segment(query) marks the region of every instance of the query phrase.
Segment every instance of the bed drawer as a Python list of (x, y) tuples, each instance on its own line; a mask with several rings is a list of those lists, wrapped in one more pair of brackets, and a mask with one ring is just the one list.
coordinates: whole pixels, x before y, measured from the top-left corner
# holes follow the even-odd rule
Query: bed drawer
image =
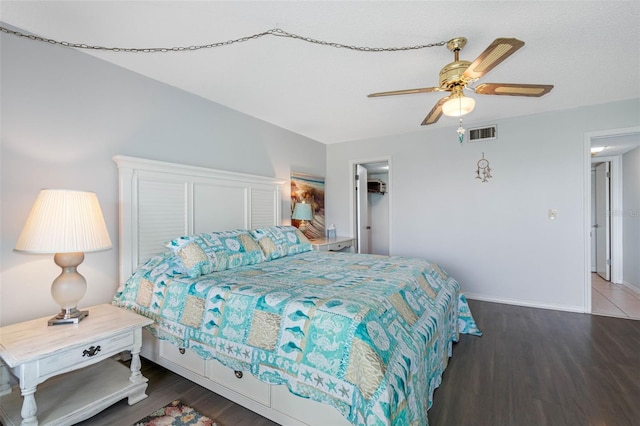
[(167, 341), (159, 341), (160, 353), (160, 357), (189, 370), (201, 376), (205, 376), (205, 361), (195, 353), (189, 349), (181, 349)]
[(350, 426), (350, 423), (340, 414), (336, 408), (309, 399), (297, 397), (290, 392), (286, 386), (282, 385), (279, 386), (275, 385), (271, 389), (271, 408), (298, 419), (306, 424), (315, 425)]
[(231, 369), (224, 366), (214, 359), (207, 361), (207, 377), (220, 385), (254, 400), (255, 401), (266, 406), (270, 406), (270, 386), (267, 384), (258, 380), (252, 376), (250, 372), (238, 372), (237, 374)]

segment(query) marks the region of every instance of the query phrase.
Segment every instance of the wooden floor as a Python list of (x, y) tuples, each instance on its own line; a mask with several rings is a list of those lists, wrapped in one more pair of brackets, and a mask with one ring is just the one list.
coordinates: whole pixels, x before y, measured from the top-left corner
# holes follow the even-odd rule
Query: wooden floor
[(640, 319), (640, 293), (630, 286), (626, 286), (622, 284), (615, 284), (602, 278), (597, 273), (592, 273), (592, 313), (595, 314), (626, 318)]
[(216, 421), (218, 426), (277, 426), (277, 424), (220, 396), (143, 358), (142, 372), (145, 377), (149, 379), (147, 391), (148, 397), (135, 405), (129, 406), (126, 399), (119, 402), (93, 417), (77, 425), (85, 426), (126, 426), (131, 425), (174, 400), (178, 400)]
[(575, 426), (580, 425), (625, 426), (640, 425), (640, 321), (601, 316), (470, 301), (471, 310), (484, 334), (480, 339), (465, 335), (454, 348), (453, 355), (440, 387), (435, 393), (434, 404), (429, 414), (432, 426), (461, 425)]
[[(470, 300), (469, 304), (479, 326), (485, 332), (482, 337), (462, 335), (460, 342), (454, 345), (453, 354), (440, 386), (435, 393), (433, 406), (429, 412), (430, 426), (545, 426), (581, 425), (608, 426), (636, 426), (640, 424), (640, 321), (610, 317), (522, 307)], [(263, 426), (275, 424), (146, 361), (142, 368), (149, 381), (148, 398), (133, 406), (122, 401), (81, 425), (129, 425), (174, 399), (178, 399), (217, 420), (220, 426)]]

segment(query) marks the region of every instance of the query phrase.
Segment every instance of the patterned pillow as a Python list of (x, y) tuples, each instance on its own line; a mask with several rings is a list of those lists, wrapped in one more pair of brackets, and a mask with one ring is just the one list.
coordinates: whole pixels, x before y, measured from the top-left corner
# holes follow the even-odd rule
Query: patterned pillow
[(150, 258), (136, 270), (123, 286), (119, 288), (112, 302), (120, 306), (131, 307), (138, 305), (154, 312), (158, 313), (161, 306), (161, 302), (164, 297), (164, 293), (175, 276), (180, 276), (184, 274), (182, 263), (178, 256), (171, 252), (165, 252)]
[(240, 230), (206, 233), (181, 237), (171, 241), (167, 245), (180, 259), (184, 268), (184, 272), (192, 278), (218, 271), (259, 263), (265, 260), (264, 254), (253, 238), (249, 234), (247, 230)]
[(262, 228), (254, 229), (250, 231), (251, 236), (257, 241), (264, 254), (266, 260), (271, 260), (290, 255), (313, 250), (311, 244), (307, 238), (300, 230), (293, 226), (273, 226)]

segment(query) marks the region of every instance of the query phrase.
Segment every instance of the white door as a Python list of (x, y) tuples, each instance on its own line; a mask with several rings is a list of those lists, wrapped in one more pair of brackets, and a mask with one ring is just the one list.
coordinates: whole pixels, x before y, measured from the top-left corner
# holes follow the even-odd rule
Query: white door
[(367, 169), (358, 164), (356, 167), (356, 201), (357, 241), (357, 253), (370, 253), (370, 231), (368, 205), (367, 173)]
[(605, 162), (596, 166), (596, 175), (595, 179), (596, 191), (596, 223), (595, 227), (596, 241), (596, 272), (604, 279), (610, 281), (610, 182), (609, 176), (610, 166), (610, 162)]
[(596, 272), (597, 255), (596, 240), (597, 221), (596, 212), (596, 177), (595, 167), (591, 171), (591, 222), (590, 237), (591, 251), (590, 272)]

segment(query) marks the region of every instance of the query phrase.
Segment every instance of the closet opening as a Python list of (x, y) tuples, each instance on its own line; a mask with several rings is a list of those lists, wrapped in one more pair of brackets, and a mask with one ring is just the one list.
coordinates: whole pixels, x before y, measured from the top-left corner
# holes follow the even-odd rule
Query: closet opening
[(352, 162), (353, 178), (353, 221), (354, 237), (356, 241), (356, 253), (390, 255), (390, 240), (391, 228), (390, 211), (392, 194), (390, 176), (391, 172), (389, 158), (364, 161), (356, 161)]

